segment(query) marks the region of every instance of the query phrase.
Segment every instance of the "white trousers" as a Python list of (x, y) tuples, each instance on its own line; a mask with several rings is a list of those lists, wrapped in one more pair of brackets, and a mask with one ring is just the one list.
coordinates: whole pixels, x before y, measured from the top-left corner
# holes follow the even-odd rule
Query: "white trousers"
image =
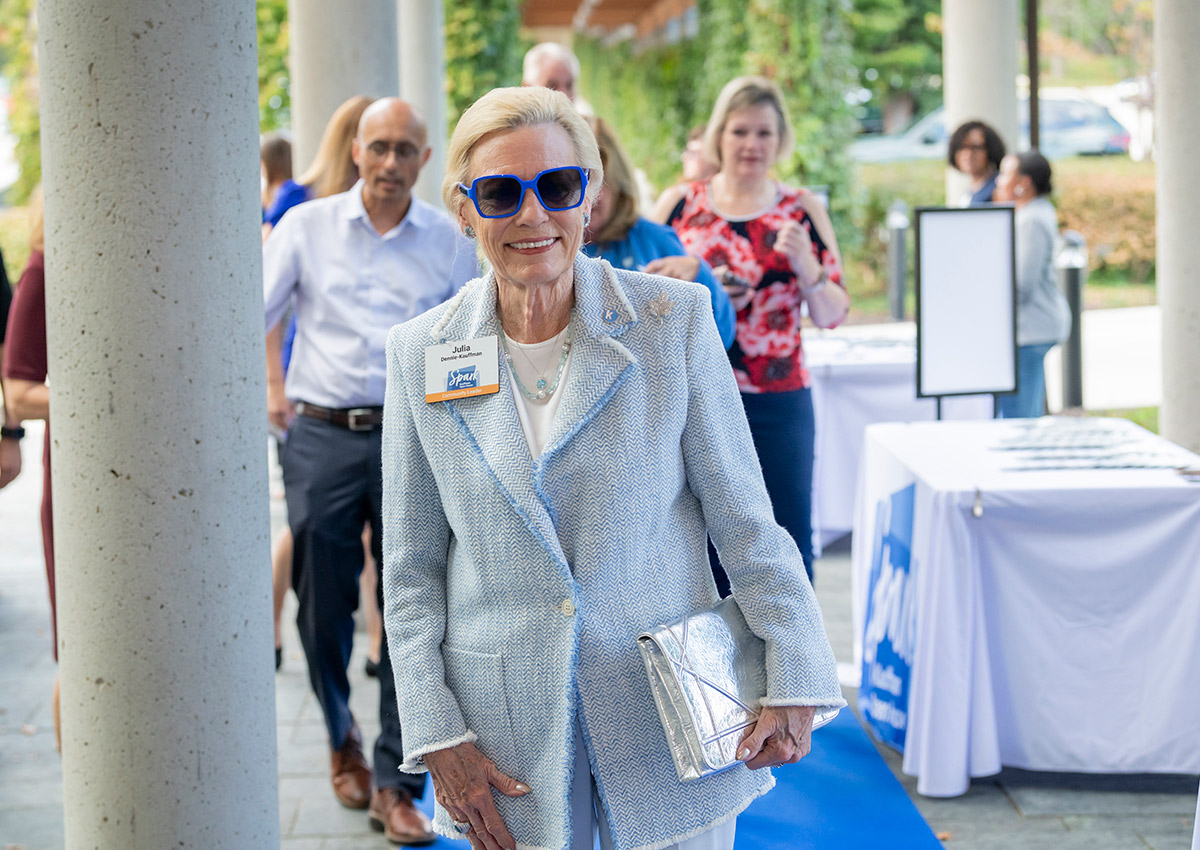
[[(596, 815), (602, 808), (591, 772), (580, 727), (577, 720), (575, 726), (575, 756), (571, 796), (573, 832), (571, 850), (593, 850), (598, 839), (601, 850), (613, 850), (613, 842), (606, 818)], [(731, 819), (701, 834), (669, 846), (663, 850), (733, 850), (737, 818)]]

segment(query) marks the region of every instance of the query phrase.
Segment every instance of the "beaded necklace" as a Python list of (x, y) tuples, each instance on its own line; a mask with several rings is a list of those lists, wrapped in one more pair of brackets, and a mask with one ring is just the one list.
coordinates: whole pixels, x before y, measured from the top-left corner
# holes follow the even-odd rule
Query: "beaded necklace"
[(568, 321), (566, 328), (555, 337), (556, 341), (564, 332), (566, 336), (561, 347), (561, 352), (556, 371), (552, 382), (548, 382), (544, 376), (545, 368), (539, 369), (522, 349), (518, 350), (537, 374), (536, 391), (530, 391), (523, 383), (514, 365), (507, 338), (503, 331), (502, 327), (498, 327), (499, 336), (510, 371), (520, 392), (530, 401), (541, 401), (552, 395), (558, 388), (572, 344), (571, 321)]

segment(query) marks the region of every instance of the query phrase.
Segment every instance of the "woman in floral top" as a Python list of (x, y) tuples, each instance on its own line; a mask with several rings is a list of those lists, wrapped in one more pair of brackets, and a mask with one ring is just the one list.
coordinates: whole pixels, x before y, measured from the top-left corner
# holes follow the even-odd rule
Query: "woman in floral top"
[[(710, 181), (687, 184), (668, 191), (657, 207), (691, 253), (708, 261), (729, 294), (737, 313), (736, 339), (729, 353), (777, 519), (793, 536), (812, 576), (811, 507), (814, 425), (809, 375), (804, 363), (800, 325), (801, 303), (807, 303), (809, 317), (818, 327), (834, 327), (844, 319), (850, 302), (842, 283), (840, 256), (829, 218), (821, 198), (805, 190), (788, 187), (770, 178), (771, 167), (790, 153), (793, 139), (782, 95), (775, 83), (760, 77), (740, 77), (726, 85), (717, 100), (705, 140), (707, 154), (722, 167)], [(722, 573), (717, 578), (723, 595), (729, 589)]]

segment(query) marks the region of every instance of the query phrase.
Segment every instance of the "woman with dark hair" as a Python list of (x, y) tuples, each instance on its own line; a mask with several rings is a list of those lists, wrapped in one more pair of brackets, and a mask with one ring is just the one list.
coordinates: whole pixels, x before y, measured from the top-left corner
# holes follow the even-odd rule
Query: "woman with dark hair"
[(1029, 418), (1043, 415), (1045, 390), (1043, 360), (1048, 350), (1068, 336), (1071, 323), (1070, 310), (1056, 283), (1053, 259), (1058, 227), (1056, 211), (1048, 197), (1052, 190), (1051, 167), (1043, 155), (1035, 150), (1003, 157), (996, 182), (996, 201), (1014, 203), (1016, 222), (1018, 382), (1018, 392), (998, 398), (999, 415), (1003, 418)]
[(279, 132), (265, 135), (260, 143), (260, 169), (263, 183), (262, 200), (264, 232), (268, 233), (289, 208), (306, 200), (307, 189), (293, 180), (291, 142)]
[(948, 161), (951, 166), (972, 179), (971, 187), (961, 199), (960, 205), (966, 207), (993, 202), (998, 169), (1006, 153), (1006, 148), (998, 133), (983, 121), (973, 120), (960, 125), (951, 136), (949, 143)]

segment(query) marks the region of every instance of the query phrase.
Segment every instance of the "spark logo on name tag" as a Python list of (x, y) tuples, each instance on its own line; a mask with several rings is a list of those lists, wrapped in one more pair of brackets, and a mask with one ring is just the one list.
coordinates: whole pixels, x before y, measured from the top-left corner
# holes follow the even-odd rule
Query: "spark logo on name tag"
[(447, 376), (446, 385), (445, 390), (450, 391), (462, 389), (477, 388), (479, 384), (478, 367), (473, 366), (451, 370)]
[(431, 403), (496, 393), (499, 389), (498, 345), (496, 335), (471, 340), (453, 341), (425, 348), (426, 364), (426, 403)]

